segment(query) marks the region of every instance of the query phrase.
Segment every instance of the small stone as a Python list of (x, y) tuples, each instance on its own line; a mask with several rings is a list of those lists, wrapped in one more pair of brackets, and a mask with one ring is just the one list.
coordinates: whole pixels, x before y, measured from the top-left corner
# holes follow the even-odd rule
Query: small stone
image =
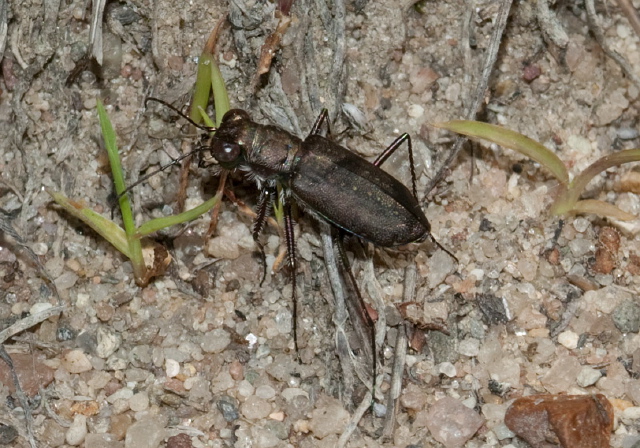
[(421, 117), (424, 113), (424, 107), (415, 104), (410, 106), (409, 107), (407, 111), (408, 115), (413, 118), (417, 118)]
[(541, 380), (542, 383), (549, 392), (554, 393), (566, 392), (571, 387), (575, 384), (577, 376), (580, 372), (582, 367), (579, 362), (575, 357), (569, 355), (565, 355), (559, 357), (553, 364)]
[(121, 337), (116, 333), (111, 331), (104, 327), (100, 327), (97, 331), (97, 338), (96, 355), (101, 358), (105, 359), (112, 355), (119, 348), (122, 341)]
[(321, 439), (333, 434), (341, 434), (349, 421), (350, 417), (349, 413), (343, 408), (339, 401), (328, 397), (324, 397), (318, 400), (318, 407), (312, 413), (311, 418), (309, 423), (309, 427), (314, 436)]
[(201, 346), (203, 351), (207, 353), (220, 353), (229, 345), (231, 341), (229, 333), (223, 329), (218, 328), (204, 334), (202, 338)]
[(85, 438), (84, 442), (84, 446), (94, 448), (122, 448), (123, 442), (119, 441), (116, 435), (108, 433), (89, 433)]
[(640, 329), (640, 306), (635, 300), (623, 300), (614, 310), (611, 316), (615, 326), (623, 333), (637, 333)]
[(271, 386), (267, 385), (262, 385), (255, 389), (255, 395), (262, 399), (267, 400), (269, 400), (276, 396), (276, 392)]
[(236, 360), (229, 365), (229, 372), (232, 378), (237, 381), (242, 379), (244, 374), (244, 371), (243, 364)]
[(274, 412), (269, 415), (268, 417), (273, 420), (282, 422), (283, 420), (284, 422), (285, 414), (281, 411), (277, 411), (279, 412)]
[(140, 420), (139, 420), (128, 428), (125, 439), (125, 448), (156, 448), (160, 446), (165, 436), (165, 423), (158, 417), (152, 417)]
[(577, 333), (568, 330), (563, 332), (558, 335), (558, 342), (562, 345), (571, 350), (577, 348), (579, 337)]
[(468, 338), (461, 341), (458, 348), (459, 354), (470, 357), (474, 357), (478, 356), (479, 352), (479, 340), (474, 338)]
[(248, 419), (256, 420), (265, 418), (272, 412), (271, 405), (267, 401), (262, 399), (257, 396), (251, 396), (241, 405), (240, 410), (244, 417)]
[(133, 395), (129, 400), (129, 406), (132, 411), (137, 412), (146, 410), (149, 406), (149, 398), (147, 392), (140, 392)]
[(222, 412), (224, 419), (228, 422), (233, 422), (239, 418), (239, 414), (238, 410), (237, 405), (234, 399), (228, 396), (223, 396), (218, 400), (216, 404), (218, 409)]
[(168, 358), (165, 361), (165, 373), (168, 379), (169, 378), (173, 378), (179, 374), (180, 372), (180, 365), (178, 361)]
[(229, 237), (227, 236), (221, 236), (210, 239), (205, 251), (212, 257), (226, 259), (237, 259), (240, 255), (240, 249), (238, 243)]
[(517, 399), (508, 409), (505, 418), (506, 425), (515, 433), (526, 441), (533, 447), (547, 446), (546, 442), (550, 440), (559, 440), (562, 447), (574, 447), (609, 448), (610, 436), (614, 423), (613, 407), (603, 394), (595, 395), (535, 395)]
[(418, 386), (410, 382), (402, 391), (401, 399), (401, 403), (404, 408), (411, 410), (418, 411), (425, 408), (428, 401), (428, 395)]
[(92, 370), (93, 366), (87, 356), (80, 350), (76, 349), (68, 352), (63, 356), (62, 361), (62, 366), (70, 373), (81, 373), (86, 372)]
[(438, 365), (438, 372), (450, 378), (452, 378), (456, 376), (457, 370), (456, 372), (456, 367), (450, 362), (444, 362)]
[[(40, 387), (46, 387), (54, 380), (54, 371), (44, 363), (41, 355), (35, 355), (31, 353), (16, 353), (10, 355), (13, 362), (14, 370), (18, 377), (22, 389), (29, 397), (33, 397), (38, 394)], [(10, 369), (4, 361), (0, 361), (0, 383), (7, 386), (10, 393), (15, 393), (15, 387)]]
[(125, 414), (113, 415), (110, 417), (110, 421), (109, 432), (113, 434), (117, 440), (121, 440), (125, 438), (127, 430), (131, 426), (132, 422), (132, 416), (128, 413)]
[(627, 408), (622, 412), (621, 417), (624, 419), (635, 421), (639, 419), (640, 419), (640, 407), (633, 406)]
[(441, 443), (447, 448), (461, 448), (478, 430), (483, 425), (485, 420), (474, 411), (470, 409), (456, 399), (450, 397), (446, 397), (437, 401), (428, 411), (426, 420), (428, 428), (435, 439)]
[(19, 433), (15, 427), (3, 424), (0, 424), (0, 445), (4, 446), (8, 445), (12, 442), (18, 437)]
[(169, 437), (167, 440), (166, 448), (192, 448), (193, 446), (191, 437), (188, 434), (182, 433), (177, 435)]
[(86, 423), (87, 419), (85, 415), (80, 414), (76, 414), (72, 423), (66, 433), (65, 438), (66, 441), (69, 445), (76, 446), (80, 445), (84, 440), (87, 434), (87, 428)]
[(587, 387), (591, 386), (597, 382), (601, 378), (602, 374), (600, 371), (587, 366), (584, 366), (578, 375), (577, 380), (577, 384), (581, 387)]

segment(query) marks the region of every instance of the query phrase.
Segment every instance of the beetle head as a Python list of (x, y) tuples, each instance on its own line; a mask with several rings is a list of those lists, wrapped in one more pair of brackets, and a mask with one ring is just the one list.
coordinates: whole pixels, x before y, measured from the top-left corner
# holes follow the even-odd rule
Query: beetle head
[(232, 109), (225, 114), (220, 125), (212, 139), (210, 148), (209, 148), (211, 156), (224, 168), (230, 170), (236, 168), (244, 159), (246, 148), (251, 144), (253, 136), (253, 128), (251, 119), (246, 111), (237, 109)]

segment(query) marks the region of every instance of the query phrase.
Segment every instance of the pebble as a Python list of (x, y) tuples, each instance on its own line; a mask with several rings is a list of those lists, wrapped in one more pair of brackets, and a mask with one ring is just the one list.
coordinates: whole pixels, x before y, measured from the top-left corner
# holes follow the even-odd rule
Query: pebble
[(614, 324), (622, 333), (637, 333), (640, 329), (640, 306), (635, 300), (626, 300), (622, 302), (613, 310), (612, 317)]
[(85, 437), (84, 444), (85, 447), (96, 448), (122, 448), (123, 443), (113, 434), (107, 433), (90, 433)]
[(137, 412), (146, 410), (149, 406), (149, 398), (147, 392), (140, 392), (133, 395), (129, 400), (129, 406), (132, 411)]
[(478, 356), (479, 352), (479, 340), (474, 338), (468, 338), (460, 342), (458, 349), (459, 353), (465, 356), (474, 357)]
[(129, 427), (126, 433), (125, 442), (125, 448), (156, 448), (160, 446), (165, 436), (165, 425), (161, 418), (157, 417), (151, 417), (138, 421)]
[(66, 432), (65, 439), (68, 444), (73, 446), (77, 446), (81, 444), (84, 440), (87, 434), (87, 424), (86, 426), (87, 419), (85, 415), (80, 414), (76, 414), (73, 421), (71, 425)]
[(165, 373), (167, 377), (168, 378), (172, 378), (176, 376), (180, 373), (180, 366), (179, 362), (173, 359), (168, 358), (166, 359), (165, 360)]
[(80, 350), (76, 349), (70, 351), (65, 354), (62, 360), (62, 366), (70, 373), (81, 373), (86, 372), (92, 370), (93, 366), (87, 356)]
[(587, 366), (584, 366), (581, 370), (577, 377), (577, 384), (581, 387), (586, 387), (591, 386), (597, 382), (601, 378), (602, 374), (600, 371)]
[(413, 118), (418, 118), (424, 115), (424, 107), (421, 106), (416, 104), (412, 104), (414, 105), (409, 106), (407, 112), (408, 115)]
[(204, 334), (202, 338), (201, 346), (203, 351), (207, 353), (220, 353), (229, 345), (231, 341), (229, 333), (223, 329), (218, 328)]
[(579, 336), (577, 333), (568, 330), (563, 332), (558, 335), (558, 343), (559, 343), (569, 349), (576, 349), (578, 344)]
[(614, 420), (613, 407), (603, 394), (591, 395), (534, 395), (517, 399), (508, 409), (505, 418), (506, 425), (515, 433), (534, 447), (546, 446), (548, 440), (561, 440), (563, 446), (574, 447), (608, 448)]
[(269, 400), (275, 397), (276, 393), (275, 389), (268, 385), (262, 385), (257, 388), (255, 392), (256, 396), (265, 400)]
[(448, 377), (451, 378), (455, 377), (457, 372), (455, 366), (450, 362), (444, 362), (440, 364), (439, 363), (438, 369), (439, 373), (443, 374)]
[(485, 420), (473, 410), (467, 407), (459, 401), (450, 397), (445, 397), (436, 402), (427, 412), (427, 426), (434, 438), (441, 443), (447, 448), (458, 448), (463, 446), (477, 431), (484, 424)]
[(234, 399), (228, 396), (223, 396), (217, 401), (216, 405), (223, 415), (223, 418), (228, 422), (233, 422), (239, 418), (239, 414), (238, 410), (237, 405)]
[(255, 389), (253, 385), (248, 381), (246, 380), (242, 380), (238, 385), (237, 390), (239, 395), (243, 397), (248, 397), (252, 395), (254, 395)]
[(575, 357), (568, 355), (563, 355), (556, 360), (541, 380), (542, 383), (549, 392), (554, 393), (566, 392), (570, 387), (574, 386), (577, 376), (580, 372), (582, 367), (579, 362)]
[(191, 438), (188, 434), (183, 433), (173, 436), (169, 437), (167, 440), (166, 448), (192, 448), (193, 446)]
[(350, 418), (349, 414), (342, 406), (338, 400), (326, 397), (318, 401), (318, 407), (312, 412), (309, 424), (309, 428), (317, 438), (322, 439), (333, 434), (341, 434), (345, 428)]
[(635, 406), (633, 407), (629, 407), (624, 410), (621, 415), (622, 419), (635, 420), (633, 421), (640, 419), (640, 407)]
[(248, 398), (240, 407), (240, 411), (244, 417), (248, 419), (255, 420), (266, 418), (272, 411), (271, 406), (267, 401), (255, 395)]
[(99, 327), (97, 331), (97, 338), (96, 355), (101, 358), (105, 359), (112, 355), (119, 348), (122, 341), (121, 336), (103, 327)]
[(15, 427), (3, 424), (0, 424), (0, 445), (8, 445), (12, 442), (18, 437), (19, 433)]

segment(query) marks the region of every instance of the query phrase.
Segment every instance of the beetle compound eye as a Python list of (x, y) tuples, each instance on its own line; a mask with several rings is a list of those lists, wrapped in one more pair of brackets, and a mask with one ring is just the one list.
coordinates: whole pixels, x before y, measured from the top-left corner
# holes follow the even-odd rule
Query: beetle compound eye
[(226, 142), (215, 142), (212, 148), (212, 153), (213, 157), (221, 163), (225, 163), (234, 162), (240, 156), (241, 152), (240, 146), (238, 144)]

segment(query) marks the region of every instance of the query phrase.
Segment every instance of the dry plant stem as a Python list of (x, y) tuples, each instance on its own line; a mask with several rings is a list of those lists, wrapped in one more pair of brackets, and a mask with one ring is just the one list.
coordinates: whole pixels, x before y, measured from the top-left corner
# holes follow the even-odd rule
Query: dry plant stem
[(324, 259), (330, 284), (333, 292), (335, 312), (333, 321), (336, 328), (335, 335), (336, 348), (343, 375), (343, 384), (344, 390), (342, 398), (343, 403), (351, 403), (355, 384), (355, 377), (351, 360), (351, 352), (346, 331), (347, 312), (345, 299), (345, 295), (335, 254), (333, 242), (331, 226), (323, 222), (321, 225), (321, 234)]
[(634, 30), (636, 34), (640, 36), (640, 16), (630, 0), (616, 0), (619, 6), (629, 21)]
[(405, 323), (401, 323), (398, 327), (394, 350), (394, 359), (392, 369), (391, 385), (387, 399), (387, 407), (382, 435), (383, 441), (391, 441), (394, 433), (396, 418), (402, 387), (402, 380), (404, 372), (404, 366), (406, 361), (407, 347), (407, 343), (408, 345)]
[(90, 40), (89, 44), (91, 49), (91, 54), (95, 59), (99, 65), (102, 65), (103, 59), (102, 30), (102, 26), (104, 13), (104, 9), (106, 4), (106, 0), (94, 0), (92, 3), (92, 12), (90, 34)]
[(7, 0), (0, 0), (0, 64), (2, 61), (6, 45), (8, 33), (7, 10)]
[(16, 394), (19, 402), (24, 412), (25, 418), (25, 425), (27, 430), (28, 440), (31, 448), (36, 448), (37, 446), (34, 435), (33, 426), (33, 418), (27, 397), (22, 389), (10, 355), (6, 351), (4, 344), (0, 344), (0, 357), (9, 367), (14, 385)]
[(25, 318), (20, 320), (4, 330), (0, 331), (0, 344), (4, 344), (5, 341), (14, 335), (26, 330), (42, 322), (51, 317), (59, 314), (65, 310), (66, 306), (55, 306), (57, 307), (52, 307), (35, 314), (28, 316)]
[(557, 18), (557, 17), (549, 7), (548, 0), (537, 0), (536, 5), (536, 13), (537, 19), (544, 36), (545, 40), (562, 49), (566, 49), (569, 42), (569, 37)]
[(590, 31), (593, 33), (597, 41), (607, 56), (608, 56), (619, 65), (624, 74), (636, 84), (636, 86), (640, 87), (640, 78), (634, 73), (632, 68), (623, 56), (618, 53), (614, 50), (610, 48), (607, 42), (598, 22), (598, 17), (595, 10), (594, 0), (585, 0), (585, 4), (587, 15), (587, 19)]
[[(484, 98), (490, 76), (497, 59), (498, 52), (504, 31), (506, 27), (512, 0), (501, 0), (499, 10), (496, 18), (493, 32), (481, 76), (475, 91), (474, 98), (465, 115), (466, 119), (473, 120), (475, 118)], [(428, 184), (426, 190), (426, 196), (441, 181), (448, 169), (457, 156), (463, 145), (468, 139), (464, 137), (458, 137), (455, 142), (454, 146), (446, 160), (438, 172)]]
[[(26, 242), (13, 228), (13, 227), (3, 212), (0, 212), (0, 230), (8, 235), (15, 240), (17, 244), (21, 249), (25, 250), (31, 260), (35, 265), (39, 274), (50, 286), (56, 298), (56, 303), (60, 304), (61, 300), (56, 285), (37, 255)], [(8, 336), (3, 339), (0, 337), (0, 343), (3, 343), (9, 336)], [(23, 321), (20, 321), (11, 327), (10, 328), (18, 324)], [(5, 329), (0, 335), (2, 334), (9, 329)], [(16, 334), (18, 331), (11, 334)], [(45, 320), (46, 318), (41, 319)]]
[[(391, 440), (394, 432), (399, 399), (402, 387), (402, 381), (406, 359), (407, 347), (407, 337), (405, 324), (401, 323), (398, 327), (394, 353), (394, 359), (392, 369), (390, 390), (387, 399), (387, 412), (383, 426), (383, 440)], [(405, 270), (403, 301), (408, 302), (413, 301), (415, 295), (417, 271), (415, 263), (411, 263)]]
[(357, 427), (360, 421), (364, 415), (370, 408), (372, 400), (372, 392), (368, 391), (365, 395), (363, 399), (349, 421), (339, 439), (336, 445), (337, 448), (344, 448), (349, 441), (353, 433)]

